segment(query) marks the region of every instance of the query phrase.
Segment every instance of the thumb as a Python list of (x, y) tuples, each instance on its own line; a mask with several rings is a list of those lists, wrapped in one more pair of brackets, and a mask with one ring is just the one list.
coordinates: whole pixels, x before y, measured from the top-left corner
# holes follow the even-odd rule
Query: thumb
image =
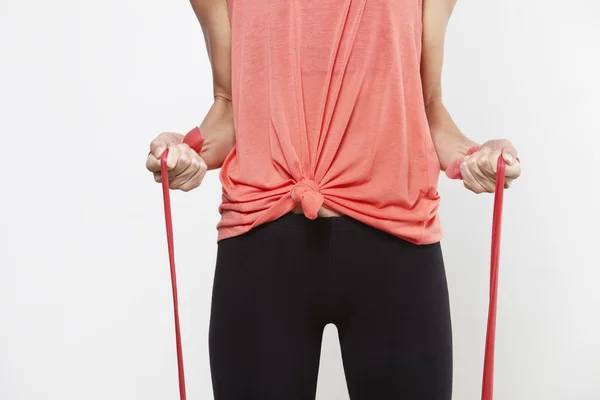
[(515, 148), (511, 147), (508, 147), (503, 149), (502, 154), (503, 159), (505, 160), (508, 165), (513, 165), (517, 159), (517, 152)]

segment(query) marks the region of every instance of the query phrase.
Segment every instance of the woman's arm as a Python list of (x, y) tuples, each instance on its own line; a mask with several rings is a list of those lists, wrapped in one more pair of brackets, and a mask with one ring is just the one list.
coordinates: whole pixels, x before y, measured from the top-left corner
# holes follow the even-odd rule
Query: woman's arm
[(520, 163), (513, 164), (517, 158), (517, 152), (508, 140), (491, 140), (481, 145), (481, 150), (469, 156), (467, 151), (479, 145), (462, 134), (442, 102), (442, 86), (441, 81), (443, 62), (445, 37), (448, 24), (457, 0), (423, 0), (423, 30), (421, 68), (421, 76), (426, 112), (433, 142), (439, 158), (442, 170), (446, 171), (451, 164), (462, 161), (460, 168), (466, 187), (477, 193), (486, 192), (493, 192), (495, 188), (495, 161), (501, 154), (510, 166), (506, 169), (507, 180), (506, 187), (520, 175)]
[(442, 102), (442, 86), (441, 81), (444, 52), (444, 45), (447, 26), (457, 0), (424, 0), (423, 19), (423, 46), (421, 62), (421, 73), (424, 97), (427, 115), (432, 137), (440, 160), (442, 170), (446, 170), (453, 161), (466, 155), (468, 150), (477, 144), (462, 134)]
[(215, 99), (219, 98), (231, 102), (231, 29), (228, 11), (227, 0), (189, 0), (201, 26), (203, 33), (212, 69), (214, 93)]
[(220, 168), (227, 155), (235, 144), (235, 137), (233, 115), (231, 100), (231, 28), (228, 9), (227, 0), (189, 0), (202, 29), (212, 69), (213, 81), (214, 103), (201, 124), (200, 129), (205, 140), (202, 150), (200, 154), (210, 169)]
[[(235, 135), (233, 113), (231, 100), (231, 29), (228, 12), (227, 0), (189, 0), (202, 28), (211, 65), (213, 78), (214, 102), (200, 126), (200, 130), (196, 129), (191, 130), (186, 139), (181, 133), (163, 132), (151, 142), (145, 167), (153, 174), (156, 181), (161, 183), (161, 158), (165, 150), (169, 149), (167, 164), (169, 172), (169, 188), (188, 191), (200, 186), (207, 170), (220, 168), (235, 144)], [(202, 146), (199, 154), (187, 144), (190, 143), (198, 144)]]

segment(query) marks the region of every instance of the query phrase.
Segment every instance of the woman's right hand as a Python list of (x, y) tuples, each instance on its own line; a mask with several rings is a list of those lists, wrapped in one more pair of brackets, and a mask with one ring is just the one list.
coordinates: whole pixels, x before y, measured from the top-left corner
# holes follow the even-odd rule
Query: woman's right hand
[(150, 144), (150, 152), (147, 157), (146, 168), (153, 173), (156, 182), (162, 182), (161, 167), (161, 158), (165, 150), (168, 149), (167, 162), (169, 185), (170, 189), (178, 189), (186, 192), (196, 188), (200, 185), (208, 169), (206, 163), (199, 154), (194, 151), (185, 143), (183, 143), (184, 135), (177, 133), (165, 132), (156, 137)]
[(161, 157), (165, 150), (169, 149), (167, 160), (167, 165), (169, 173), (169, 187), (187, 192), (199, 186), (208, 170), (219, 169), (236, 144), (235, 135), (232, 102), (222, 97), (217, 97), (201, 124), (200, 129), (204, 141), (200, 155), (190, 148), (187, 144), (183, 143), (184, 135), (177, 133), (166, 132), (161, 134), (150, 143), (150, 151), (146, 163), (147, 169), (152, 172), (156, 181), (161, 183)]

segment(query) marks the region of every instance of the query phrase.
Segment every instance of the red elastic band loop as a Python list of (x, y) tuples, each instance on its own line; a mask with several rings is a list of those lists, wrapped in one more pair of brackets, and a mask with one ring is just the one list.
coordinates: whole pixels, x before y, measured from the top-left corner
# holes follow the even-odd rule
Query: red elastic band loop
[(189, 145), (191, 149), (192, 149), (198, 153), (200, 153), (202, 149), (205, 140), (202, 135), (199, 127), (195, 127), (184, 136), (183, 142)]

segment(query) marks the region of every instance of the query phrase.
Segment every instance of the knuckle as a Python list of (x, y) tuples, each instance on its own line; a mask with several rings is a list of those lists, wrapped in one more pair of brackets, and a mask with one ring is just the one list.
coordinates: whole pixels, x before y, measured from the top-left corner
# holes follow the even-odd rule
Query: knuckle
[(180, 157), (177, 155), (173, 154), (173, 157), (168, 157), (167, 164), (168, 169), (170, 170), (175, 168), (179, 162)]
[(202, 161), (199, 157), (193, 156), (191, 159), (190, 165), (195, 169), (193, 170), (201, 170), (202, 168)]
[(160, 163), (154, 158), (149, 158), (146, 163), (146, 168), (152, 172), (156, 172), (160, 170)]
[(191, 160), (189, 156), (187, 154), (183, 153), (182, 153), (179, 158), (178, 162), (178, 166), (187, 167), (191, 164)]
[(200, 163), (200, 170), (203, 175), (208, 171), (208, 167), (206, 163), (202, 161)]

